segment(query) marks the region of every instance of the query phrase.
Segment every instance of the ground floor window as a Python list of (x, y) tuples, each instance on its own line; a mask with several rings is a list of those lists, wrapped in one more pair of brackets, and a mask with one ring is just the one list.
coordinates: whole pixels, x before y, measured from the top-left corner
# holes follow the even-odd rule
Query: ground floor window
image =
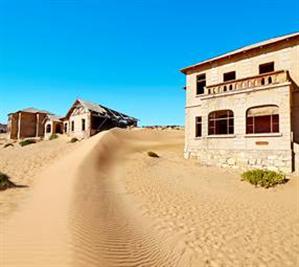
[(278, 133), (279, 131), (279, 108), (276, 106), (271, 105), (271, 106), (254, 107), (249, 109), (247, 112), (246, 119), (246, 133), (248, 134), (261, 133)]
[(64, 132), (67, 133), (67, 129), (68, 127), (66, 122), (64, 125)]
[(196, 117), (195, 120), (196, 125), (195, 126), (195, 137), (201, 137), (202, 135), (202, 117)]
[(74, 131), (74, 121), (72, 121), (71, 124), (71, 131)]
[(215, 111), (210, 113), (208, 119), (208, 134), (211, 135), (220, 135), (233, 134), (234, 132), (234, 116), (232, 111), (230, 110), (223, 110), (219, 111)]
[(85, 131), (86, 126), (85, 121), (86, 123), (85, 119), (82, 119), (82, 131)]
[(46, 129), (46, 133), (51, 133), (51, 124), (47, 124)]

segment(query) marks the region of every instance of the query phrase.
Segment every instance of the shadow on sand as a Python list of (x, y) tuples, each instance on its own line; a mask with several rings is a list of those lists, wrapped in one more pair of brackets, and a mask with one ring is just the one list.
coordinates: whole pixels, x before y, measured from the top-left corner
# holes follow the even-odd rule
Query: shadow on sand
[(16, 184), (11, 181), (10, 182), (10, 177), (7, 175), (1, 172), (0, 173), (0, 191), (3, 191), (7, 189), (14, 188), (26, 188), (29, 186), (25, 185), (18, 185)]

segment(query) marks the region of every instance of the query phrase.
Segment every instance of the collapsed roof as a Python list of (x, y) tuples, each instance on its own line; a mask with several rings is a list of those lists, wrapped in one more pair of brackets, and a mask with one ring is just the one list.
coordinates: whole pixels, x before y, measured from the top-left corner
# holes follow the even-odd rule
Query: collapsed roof
[(81, 99), (77, 99), (68, 112), (65, 118), (69, 118), (74, 108), (75, 108), (80, 105), (84, 107), (87, 110), (98, 116), (105, 118), (108, 118), (115, 121), (124, 122), (136, 122), (139, 120), (135, 118), (125, 114), (106, 107), (102, 105), (97, 104), (87, 101)]

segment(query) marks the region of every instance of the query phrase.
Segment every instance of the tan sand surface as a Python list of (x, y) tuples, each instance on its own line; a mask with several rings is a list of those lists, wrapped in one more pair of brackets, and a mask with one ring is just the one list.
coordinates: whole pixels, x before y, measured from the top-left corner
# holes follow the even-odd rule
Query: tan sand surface
[[(255, 188), (245, 182), (241, 182), (238, 174), (234, 171), (202, 166), (194, 161), (186, 161), (182, 159), (183, 140), (183, 131), (135, 130), (114, 130), (107, 133), (103, 133), (80, 143), (69, 153), (57, 160), (36, 175), (36, 183), (29, 191), (27, 201), (18, 206), (14, 213), (5, 215), (5, 221), (0, 224), (0, 266), (7, 266), (131, 266), (269, 266), (298, 266), (299, 244), (298, 177), (294, 177), (285, 185), (269, 190)], [(146, 151), (153, 151), (159, 154), (160, 159), (147, 157)]]

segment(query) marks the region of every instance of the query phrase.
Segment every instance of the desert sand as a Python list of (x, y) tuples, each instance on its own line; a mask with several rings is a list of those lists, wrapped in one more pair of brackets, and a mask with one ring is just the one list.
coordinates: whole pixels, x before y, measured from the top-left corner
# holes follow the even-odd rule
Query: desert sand
[[(22, 148), (15, 147), (0, 150), (0, 170), (9, 174), (14, 182), (29, 185), (26, 189), (14, 189), (0, 192), (1, 213), (0, 224), (0, 266), (24, 266), (73, 266), (77, 267), (94, 266), (176, 266), (180, 267), (199, 266), (298, 266), (299, 244), (299, 224), (298, 177), (291, 177), (287, 184), (271, 189), (255, 188), (249, 184), (241, 181), (237, 171), (204, 166), (193, 160), (185, 161), (182, 156), (184, 138), (181, 130), (123, 130), (115, 129), (95, 136), (77, 144), (68, 144), (65, 139), (43, 142)], [(152, 158), (147, 155), (148, 150), (156, 152), (161, 158)]]

